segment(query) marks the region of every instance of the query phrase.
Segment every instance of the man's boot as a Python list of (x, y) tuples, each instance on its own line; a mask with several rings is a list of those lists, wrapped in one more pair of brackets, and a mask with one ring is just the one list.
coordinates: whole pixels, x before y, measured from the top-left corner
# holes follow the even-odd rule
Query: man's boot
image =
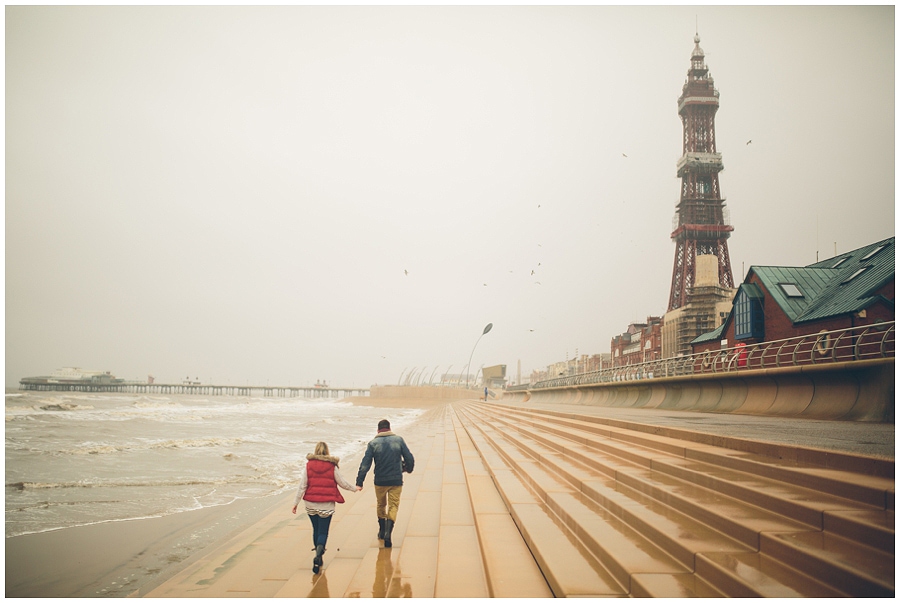
[(378, 538), (379, 540), (383, 540), (385, 535), (385, 527), (386, 519), (384, 518), (378, 518), (379, 528), (378, 534)]
[(391, 536), (394, 525), (394, 521), (386, 518), (385, 522), (384, 539), (384, 548), (391, 548), (392, 546)]

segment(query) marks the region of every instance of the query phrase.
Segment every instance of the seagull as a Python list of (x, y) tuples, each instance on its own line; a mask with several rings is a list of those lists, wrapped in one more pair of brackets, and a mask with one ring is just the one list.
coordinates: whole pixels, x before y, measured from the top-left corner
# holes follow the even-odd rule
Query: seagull
[(535, 282), (536, 285), (541, 285), (541, 283), (536, 281)]
[(622, 153), (622, 156), (626, 158), (629, 157), (624, 153)]
[(488, 286), (487, 283), (483, 283), (483, 286)]
[(746, 143), (746, 145), (748, 145), (752, 143), (752, 138), (750, 141), (749, 139)]
[(531, 275), (534, 275), (535, 274), (534, 270), (532, 270), (531, 273)]
[(408, 276), (408, 270), (404, 270), (404, 274)]

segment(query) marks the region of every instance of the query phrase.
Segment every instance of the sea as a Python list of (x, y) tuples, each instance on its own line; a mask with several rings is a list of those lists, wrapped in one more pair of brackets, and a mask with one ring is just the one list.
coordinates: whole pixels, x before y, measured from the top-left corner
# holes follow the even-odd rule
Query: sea
[[(389, 418), (394, 429), (400, 429), (424, 412), (418, 409), (387, 409), (355, 404), (343, 399), (131, 394), (7, 391), (5, 402), (6, 419), (5, 496), (6, 538), (104, 522), (125, 521), (162, 516), (231, 503), (239, 499), (266, 497), (297, 488), (300, 472), (317, 442), (326, 441), (333, 456), (344, 457), (362, 452), (367, 442), (375, 435), (378, 419)], [(355, 468), (341, 465), (343, 475), (353, 482)]]

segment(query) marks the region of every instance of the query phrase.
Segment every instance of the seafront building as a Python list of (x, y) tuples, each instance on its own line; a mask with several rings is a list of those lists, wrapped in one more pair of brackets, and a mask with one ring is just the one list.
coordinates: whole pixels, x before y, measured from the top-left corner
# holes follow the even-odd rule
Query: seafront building
[(108, 371), (104, 372), (100, 371), (86, 370), (76, 367), (65, 367), (56, 370), (47, 376), (40, 376), (23, 378), (20, 383), (24, 385), (112, 385), (127, 383), (124, 379), (117, 378)]
[(752, 266), (736, 294), (732, 308), (718, 328), (695, 339), (692, 343), (693, 353), (714, 351), (736, 345), (743, 346), (822, 333), (822, 337), (817, 342), (817, 355), (828, 355), (834, 345), (830, 333), (870, 325), (876, 330), (880, 324), (894, 321), (894, 301), (895, 261), (894, 237), (803, 267), (773, 266)]

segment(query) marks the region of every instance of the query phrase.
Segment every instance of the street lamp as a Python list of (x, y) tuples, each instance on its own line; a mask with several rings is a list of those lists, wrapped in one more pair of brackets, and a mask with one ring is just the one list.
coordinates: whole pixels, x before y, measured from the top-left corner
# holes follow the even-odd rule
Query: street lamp
[(469, 385), (468, 372), (472, 357), (474, 353), (475, 348), (483, 335), (487, 334), (492, 328), (492, 323), (488, 323), (484, 329), (482, 334), (481, 334), (473, 347), (472, 353), (470, 354), (470, 358), (465, 370), (467, 379), (466, 388), (468, 389)]

